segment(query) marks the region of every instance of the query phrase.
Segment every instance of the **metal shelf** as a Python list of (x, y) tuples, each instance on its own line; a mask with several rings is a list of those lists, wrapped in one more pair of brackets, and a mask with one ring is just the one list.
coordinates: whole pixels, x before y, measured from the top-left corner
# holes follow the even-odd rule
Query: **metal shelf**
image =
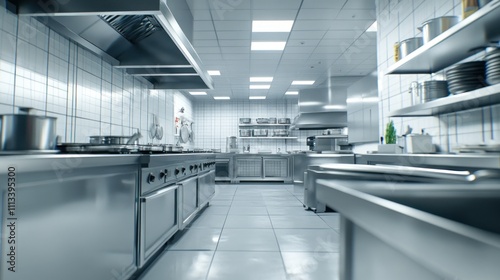
[(428, 116), (434, 116), (449, 113), (462, 111), (481, 107), (500, 103), (500, 84), (490, 86), (469, 92), (450, 96), (431, 101), (426, 103), (420, 104), (390, 112), (388, 117), (405, 117)]
[(289, 126), (292, 124), (239, 124), (239, 127), (266, 127), (283, 126)]
[(271, 137), (267, 136), (269, 137), (238, 137), (241, 139), (297, 139), (297, 137)]
[(496, 0), (491, 2), (470, 16), (451, 28), (388, 68), (386, 74), (415, 74), (434, 73), (454, 64), (480, 51), (485, 46), (492, 42), (500, 40), (500, 6), (500, 0)]

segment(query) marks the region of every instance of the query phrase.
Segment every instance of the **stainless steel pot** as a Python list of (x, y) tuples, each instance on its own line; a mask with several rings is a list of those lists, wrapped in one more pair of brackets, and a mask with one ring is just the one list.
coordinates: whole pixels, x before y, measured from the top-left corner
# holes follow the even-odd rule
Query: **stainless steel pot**
[(399, 54), (401, 59), (405, 57), (423, 45), (423, 41), (422, 37), (413, 37), (400, 42), (399, 49)]
[(430, 41), (450, 28), (455, 25), (459, 22), (459, 16), (445, 16), (441, 17), (435, 18), (422, 23), (422, 27), (417, 28), (422, 31), (424, 44)]
[(290, 124), (290, 118), (279, 118), (278, 121), (279, 124)]
[(252, 130), (250, 129), (240, 129), (240, 137), (251, 137), (252, 135)]
[(99, 145), (137, 145), (139, 140), (142, 136), (139, 130), (131, 136), (90, 136), (90, 144)]
[(57, 118), (30, 114), (32, 109), (30, 108), (20, 108), (20, 112), (24, 112), (24, 114), (14, 114), (0, 115), (0, 151), (28, 151), (33, 150), (42, 151), (55, 150), (57, 142), (56, 127), (56, 122)]

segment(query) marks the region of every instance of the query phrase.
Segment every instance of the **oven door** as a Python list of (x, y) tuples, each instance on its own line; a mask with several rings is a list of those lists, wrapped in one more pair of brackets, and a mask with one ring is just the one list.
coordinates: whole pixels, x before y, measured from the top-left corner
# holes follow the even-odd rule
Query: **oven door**
[(169, 185), (149, 195), (140, 198), (140, 213), (139, 252), (138, 266), (142, 267), (147, 261), (172, 235), (176, 233), (179, 227), (177, 210), (178, 196), (178, 186), (174, 184), (173, 185)]
[(197, 212), (198, 208), (198, 200), (197, 193), (198, 195), (197, 177), (196, 176), (183, 180), (178, 183), (179, 187), (180, 196), (178, 211), (180, 224), (179, 225), (179, 229), (184, 229), (192, 220), (195, 216)]
[(198, 176), (198, 203), (200, 207), (201, 208), (206, 205), (207, 205), (209, 201), (213, 196), (215, 193), (215, 172), (216, 171), (212, 170), (207, 173)]

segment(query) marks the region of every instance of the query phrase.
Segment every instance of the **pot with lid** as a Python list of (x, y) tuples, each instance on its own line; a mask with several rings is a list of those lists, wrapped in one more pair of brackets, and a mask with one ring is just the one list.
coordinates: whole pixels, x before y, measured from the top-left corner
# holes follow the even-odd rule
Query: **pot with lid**
[(6, 151), (10, 152), (17, 151), (52, 151), (56, 149), (57, 140), (56, 129), (56, 122), (57, 118), (32, 114), (33, 108), (20, 108), (19, 110), (20, 114), (12, 114), (0, 115), (0, 151)]

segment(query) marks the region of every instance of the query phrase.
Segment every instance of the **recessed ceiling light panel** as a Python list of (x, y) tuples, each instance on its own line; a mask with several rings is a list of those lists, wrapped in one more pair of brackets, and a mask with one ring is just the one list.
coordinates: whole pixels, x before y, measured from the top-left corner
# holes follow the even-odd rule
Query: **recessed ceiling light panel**
[(377, 32), (378, 28), (377, 25), (377, 21), (376, 21), (365, 31), (368, 32)]
[(294, 21), (292, 20), (255, 20), (253, 21), (252, 22), (252, 32), (290, 32), (292, 28)]
[(249, 99), (252, 100), (262, 100), (266, 99), (266, 96), (250, 96)]
[(269, 85), (251, 85), (250, 84), (249, 89), (270, 89), (271, 86)]
[(250, 77), (250, 82), (271, 82), (273, 81), (273, 77)]
[(219, 70), (209, 70), (207, 71), (209, 75), (214, 76), (220, 76), (221, 74)]
[(202, 91), (192, 91), (194, 92), (189, 92), (191, 95), (196, 96), (207, 95), (207, 93)]
[(213, 98), (216, 100), (230, 100), (230, 97), (228, 96), (214, 96)]
[(284, 94), (287, 95), (297, 95), (300, 93), (297, 91), (288, 91)]
[(280, 51), (285, 49), (286, 43), (285, 41), (279, 42), (257, 42), (253, 41), (252, 43), (251, 41), (251, 50), (254, 51), (263, 51), (267, 50), (272, 51)]
[(292, 82), (292, 85), (313, 85), (315, 81), (311, 80), (297, 80)]

